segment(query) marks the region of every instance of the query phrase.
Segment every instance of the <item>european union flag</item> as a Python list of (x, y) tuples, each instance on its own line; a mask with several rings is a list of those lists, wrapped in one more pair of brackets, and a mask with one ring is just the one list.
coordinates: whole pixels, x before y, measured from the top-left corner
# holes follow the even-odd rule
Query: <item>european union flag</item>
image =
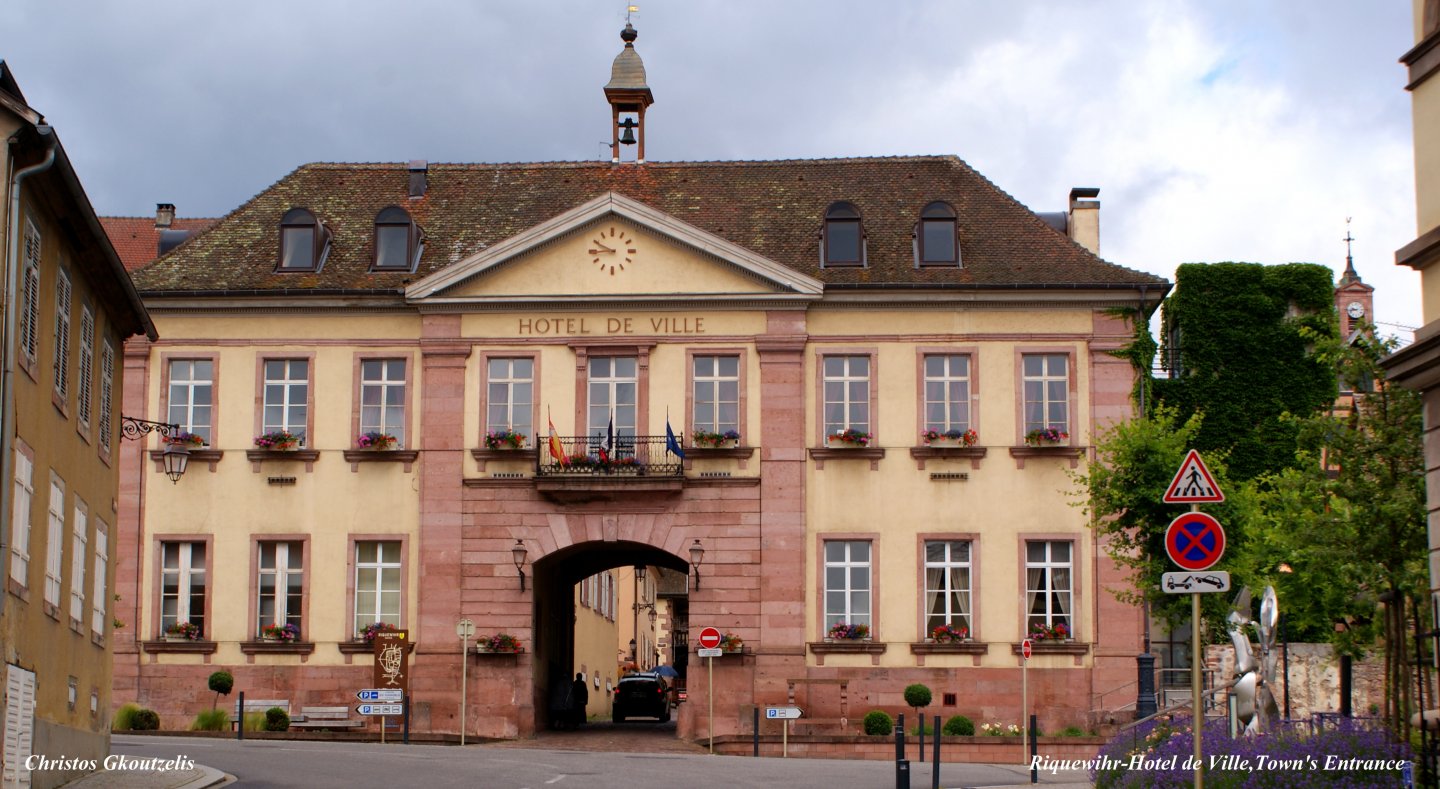
[(685, 456), (684, 452), (667, 418), (666, 429), (666, 450), (680, 457), (683, 460)]

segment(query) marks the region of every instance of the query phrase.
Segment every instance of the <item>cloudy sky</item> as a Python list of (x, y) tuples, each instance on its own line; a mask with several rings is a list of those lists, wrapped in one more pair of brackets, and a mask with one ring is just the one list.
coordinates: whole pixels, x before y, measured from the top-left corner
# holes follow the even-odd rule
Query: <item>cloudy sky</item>
[[(1422, 323), (1417, 274), (1394, 266), (1394, 251), (1415, 237), (1410, 105), (1399, 57), (1413, 44), (1409, 0), (1086, 0), (1043, 0), (919, 2), (641, 0), (634, 22), (656, 102), (647, 117), (647, 152), (652, 160), (760, 159), (923, 154), (957, 154), (1035, 211), (1062, 210), (1071, 186), (1100, 186), (1103, 257), (1171, 278), (1178, 263), (1195, 261), (1319, 262), (1343, 271), (1347, 216), (1352, 218), (1357, 270), (1377, 291), (1377, 320), (1414, 327)], [(589, 0), (408, 0), (251, 0), (235, 3), (110, 0), (7, 0), (0, 50), (31, 102), (57, 129), (99, 213), (151, 216), (156, 202), (175, 202), (182, 216), (221, 216), (304, 162), (316, 161), (500, 162), (598, 159), (610, 137), (602, 90), (620, 43), (624, 4)]]

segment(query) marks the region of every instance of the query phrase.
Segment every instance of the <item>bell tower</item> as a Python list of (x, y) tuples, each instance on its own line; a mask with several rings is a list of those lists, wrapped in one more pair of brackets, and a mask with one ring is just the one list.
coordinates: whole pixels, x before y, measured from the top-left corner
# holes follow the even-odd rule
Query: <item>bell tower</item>
[(636, 163), (645, 162), (645, 110), (655, 100), (647, 84), (644, 64), (633, 46), (638, 34), (628, 20), (620, 35), (625, 47), (612, 63), (612, 79), (603, 89), (612, 110), (612, 163), (619, 163), (621, 159), (621, 145), (637, 145)]
[(1375, 317), (1372, 312), (1374, 288), (1363, 282), (1354, 267), (1351, 246), (1354, 239), (1349, 230), (1347, 217), (1347, 234), (1344, 240), (1347, 245), (1346, 268), (1334, 291), (1335, 305), (1339, 314), (1341, 338), (1348, 341), (1362, 325), (1374, 323)]

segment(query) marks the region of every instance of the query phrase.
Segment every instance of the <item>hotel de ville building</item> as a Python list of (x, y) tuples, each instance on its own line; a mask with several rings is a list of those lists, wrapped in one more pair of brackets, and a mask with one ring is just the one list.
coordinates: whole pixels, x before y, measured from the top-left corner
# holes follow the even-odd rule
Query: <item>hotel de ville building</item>
[[(208, 704), (206, 675), (226, 667), (249, 697), (343, 706), (373, 680), (363, 627), (379, 620), (408, 631), (413, 731), (524, 738), (551, 724), (548, 700), (578, 672), (577, 607), (596, 603), (575, 587), (614, 568), (646, 567), (672, 582), (663, 662), (688, 668), (689, 701), (676, 710), (680, 737), (706, 736), (707, 688), (694, 640), (707, 625), (739, 638), (713, 665), (715, 734), (748, 733), (754, 705), (797, 704), (814, 733), (854, 730), (868, 709), (904, 710), (903, 687), (922, 681), (936, 694), (930, 712), (1019, 723), (1022, 638), (1043, 631), (1028, 669), (1029, 693), (1047, 732), (1133, 707), (1143, 616), (1110, 593), (1125, 581), (1091, 531), (1069, 474), (1092, 460), (1096, 431), (1131, 416), (1135, 369), (1116, 353), (1169, 289), (1168, 281), (1100, 259), (1097, 190), (1074, 189), (1065, 212), (1037, 215), (954, 156), (771, 161), (647, 162), (645, 118), (656, 103), (628, 23), (605, 90), (613, 130), (612, 161), (502, 164), (306, 164), (133, 275), (162, 339), (130, 338), (123, 349), (125, 414), (176, 424), (197, 437), (186, 475), (174, 485), (160, 472), (158, 439), (121, 446), (122, 470), (143, 486), (118, 515), (118, 618), (134, 625), (114, 633), (116, 702), (137, 701), (177, 724)], [(481, 637), (512, 634), (524, 650), (463, 654), (455, 624), (468, 618)], [(187, 621), (198, 640), (163, 637)], [(370, 446), (372, 432), (395, 437), (389, 449)]]

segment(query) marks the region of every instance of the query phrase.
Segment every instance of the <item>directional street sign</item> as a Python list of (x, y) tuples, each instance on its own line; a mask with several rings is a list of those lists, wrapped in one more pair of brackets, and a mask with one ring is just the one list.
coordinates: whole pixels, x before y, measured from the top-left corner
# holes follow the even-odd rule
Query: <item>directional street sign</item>
[(799, 719), (802, 715), (802, 711), (799, 707), (766, 707), (766, 719)]
[(714, 627), (705, 627), (700, 632), (698, 639), (699, 646), (707, 649), (719, 647), (722, 638), (719, 630)]
[(361, 715), (374, 716), (396, 716), (403, 715), (403, 704), (361, 704), (356, 707), (357, 713)]
[(711, 658), (720, 656), (723, 654), (722, 650), (718, 647), (709, 648), (705, 647), (701, 647), (697, 649), (697, 655), (700, 657), (707, 657)]
[(1162, 591), (1168, 594), (1179, 594), (1225, 592), (1230, 590), (1230, 574), (1224, 571), (1206, 571), (1202, 572), (1169, 572), (1162, 575)]
[(1197, 451), (1191, 448), (1161, 500), (1166, 503), (1188, 503), (1223, 502), (1225, 497)]
[(1225, 535), (1220, 523), (1213, 516), (1200, 512), (1189, 512), (1176, 517), (1167, 528), (1165, 536), (1165, 548), (1170, 559), (1182, 569), (1194, 572), (1205, 570), (1214, 565), (1223, 555), (1225, 547)]
[(403, 702), (403, 692), (399, 689), (363, 689), (356, 692), (356, 696), (360, 701), (377, 702)]

